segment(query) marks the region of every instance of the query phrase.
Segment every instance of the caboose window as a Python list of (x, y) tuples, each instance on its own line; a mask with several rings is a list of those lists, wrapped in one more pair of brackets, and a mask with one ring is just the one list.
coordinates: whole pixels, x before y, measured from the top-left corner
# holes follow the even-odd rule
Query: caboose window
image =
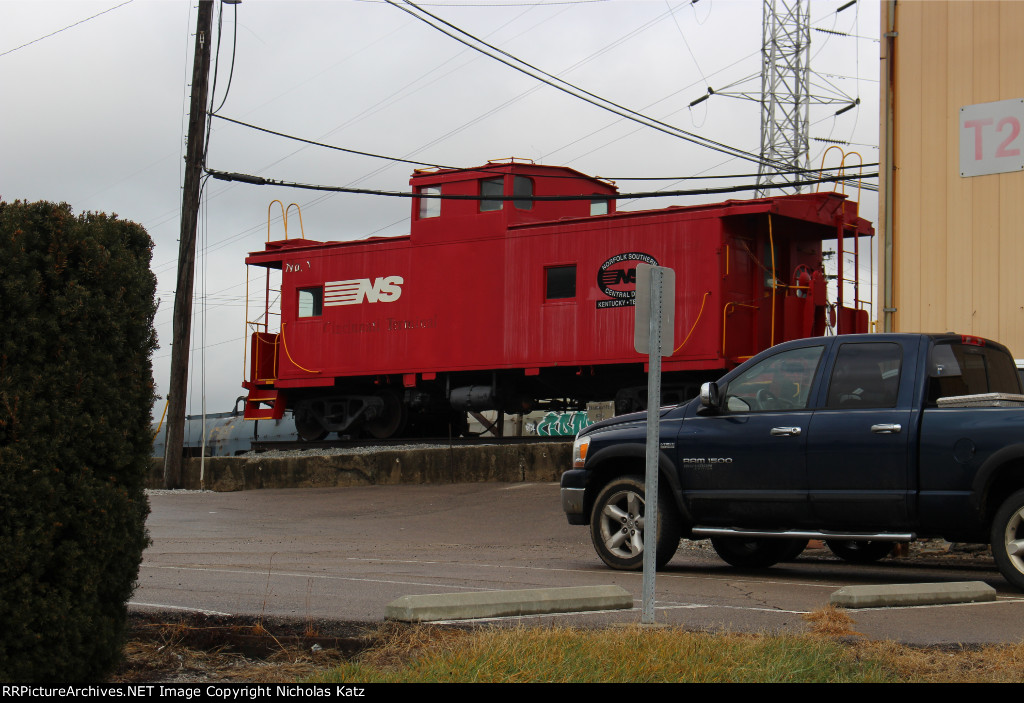
[(483, 199), (480, 202), (480, 210), (481, 212), (502, 210), (503, 201), (499, 199), (492, 200), (488, 199), (503, 195), (503, 178), (495, 178), (480, 181), (481, 188), (480, 194)]
[(545, 299), (550, 300), (576, 298), (576, 265), (546, 267), (546, 288)]
[[(441, 199), (437, 198), (421, 198), (419, 201), (419, 218), (422, 219), (437, 217), (441, 215)], [(437, 196), (441, 195), (441, 187), (423, 187), (419, 192), (424, 195), (428, 195)]]
[(303, 318), (321, 316), (323, 313), (323, 291), (321, 287), (303, 288), (298, 289), (298, 317)]
[(601, 199), (592, 199), (590, 202), (590, 215), (608, 215), (608, 199)]
[(529, 178), (521, 176), (514, 176), (513, 185), (513, 194), (517, 199), (513, 201), (515, 208), (523, 210), (529, 210), (533, 208), (533, 180)]

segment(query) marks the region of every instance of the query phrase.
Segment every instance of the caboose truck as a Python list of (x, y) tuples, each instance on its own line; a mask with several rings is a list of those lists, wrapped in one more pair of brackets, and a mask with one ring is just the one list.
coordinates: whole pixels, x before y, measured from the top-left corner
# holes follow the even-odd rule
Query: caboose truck
[[(497, 410), (514, 413), (546, 408), (582, 409), (588, 401), (614, 400), (617, 414), (642, 409), (646, 404), (645, 359), (631, 348), (636, 264), (645, 262), (674, 268), (677, 276), (676, 335), (680, 347), (663, 363), (664, 396), (669, 403), (693, 397), (700, 385), (777, 342), (823, 334), (830, 316), (837, 332), (867, 332), (868, 314), (856, 292), (852, 301), (828, 300), (822, 257), (822, 240), (839, 239), (841, 250), (857, 251), (860, 238), (873, 236), (872, 225), (857, 216), (857, 205), (839, 193), (815, 193), (644, 211), (617, 212), (615, 184), (568, 169), (512, 161), (465, 169), (415, 171), (410, 181), (414, 195), (468, 196), (475, 199), (414, 198), (410, 235), (329, 243), (287, 236), (267, 243), (264, 250), (249, 254), (246, 264), (264, 270), (265, 288), (257, 322), (249, 322), (246, 419), (278, 418), (291, 408), (301, 437), (314, 440), (334, 431), (344, 436), (457, 435), (466, 430), (466, 411)], [(577, 196), (570, 200), (546, 200), (551, 196)]]

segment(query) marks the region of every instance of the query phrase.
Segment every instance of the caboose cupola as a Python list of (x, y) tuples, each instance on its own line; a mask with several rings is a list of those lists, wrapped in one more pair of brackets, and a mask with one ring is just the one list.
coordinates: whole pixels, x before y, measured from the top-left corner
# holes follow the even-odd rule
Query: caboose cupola
[[(471, 169), (437, 169), (416, 171), (410, 180), (413, 192), (427, 197), (413, 199), (411, 218), (411, 235), (416, 240), (447, 241), (498, 236), (513, 225), (608, 214), (615, 211), (616, 186), (608, 181), (588, 176), (570, 168), (549, 166), (511, 160), (507, 162), (490, 161), (484, 166)], [(563, 200), (534, 198), (556, 198), (560, 196), (574, 198)]]

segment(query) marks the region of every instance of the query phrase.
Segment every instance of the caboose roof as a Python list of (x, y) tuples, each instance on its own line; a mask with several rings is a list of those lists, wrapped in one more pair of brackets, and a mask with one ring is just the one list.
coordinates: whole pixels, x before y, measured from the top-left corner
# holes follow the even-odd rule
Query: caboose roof
[[(748, 200), (728, 200), (723, 202), (639, 210), (619, 211), (605, 215), (559, 220), (557, 224), (568, 225), (574, 222), (617, 221), (665, 216), (683, 219), (694, 219), (712, 217), (726, 218), (746, 215), (771, 214), (805, 223), (811, 226), (837, 227), (837, 221), (853, 223), (853, 228), (847, 228), (847, 235), (872, 235), (874, 231), (871, 222), (857, 216), (857, 203), (848, 199), (847, 195), (835, 192), (818, 192), (780, 195)], [(523, 229), (550, 226), (550, 221), (511, 225), (510, 229)]]
[[(748, 200), (728, 200), (724, 202), (640, 210), (622, 211), (583, 217), (562, 217), (531, 222), (507, 223), (508, 231), (547, 227), (552, 225), (572, 226), (576, 223), (592, 225), (602, 221), (647, 220), (663, 217), (685, 219), (714, 217), (727, 218), (747, 215), (772, 214), (789, 219), (803, 235), (794, 230), (789, 233), (796, 236), (821, 237), (819, 227), (835, 228), (838, 222), (847, 222), (846, 235), (873, 235), (874, 231), (870, 222), (857, 216), (857, 205), (844, 194), (832, 192), (780, 195)], [(410, 181), (414, 188), (511, 174), (538, 177), (560, 177), (583, 181), (613, 195), (618, 191), (614, 183), (587, 175), (568, 167), (511, 161), (507, 162), (489, 162), (485, 165), (471, 168), (416, 170)], [(250, 253), (245, 263), (273, 267), (280, 266), (281, 255), (306, 249), (320, 249), (325, 246), (340, 247), (404, 242), (410, 239), (410, 234), (391, 237), (370, 237), (345, 241), (302, 239), (287, 239), (267, 242), (264, 250)]]
[(368, 244), (388, 242), (404, 242), (410, 239), (409, 234), (390, 237), (368, 237), (360, 239), (337, 241), (323, 241), (304, 238), (272, 241), (267, 242), (264, 250), (249, 253), (245, 261), (249, 265), (262, 265), (271, 268), (280, 268), (283, 253), (296, 253), (306, 250), (320, 250), (326, 247), (334, 247), (357, 246)]
[(453, 168), (449, 169), (437, 168), (415, 170), (409, 182), (417, 187), (437, 185), (447, 182), (481, 179), (489, 176), (511, 174), (532, 176), (569, 178), (586, 181), (605, 192), (616, 193), (618, 189), (614, 183), (606, 179), (590, 176), (569, 167), (555, 166), (511, 160), (507, 162), (499, 161), (490, 161), (485, 165), (468, 168)]

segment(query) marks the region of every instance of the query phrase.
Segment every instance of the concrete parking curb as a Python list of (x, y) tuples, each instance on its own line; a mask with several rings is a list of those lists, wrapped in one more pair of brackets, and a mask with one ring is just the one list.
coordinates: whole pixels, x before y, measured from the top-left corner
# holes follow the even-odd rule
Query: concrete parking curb
[(832, 594), (829, 602), (833, 605), (848, 608), (864, 608), (982, 602), (996, 601), (996, 590), (982, 581), (963, 582), (877, 585), (847, 586), (839, 589)]
[(410, 622), (465, 619), (633, 608), (632, 594), (617, 586), (587, 586), (578, 587), (552, 588), (404, 596), (392, 601), (386, 608), (385, 617), (389, 619)]

